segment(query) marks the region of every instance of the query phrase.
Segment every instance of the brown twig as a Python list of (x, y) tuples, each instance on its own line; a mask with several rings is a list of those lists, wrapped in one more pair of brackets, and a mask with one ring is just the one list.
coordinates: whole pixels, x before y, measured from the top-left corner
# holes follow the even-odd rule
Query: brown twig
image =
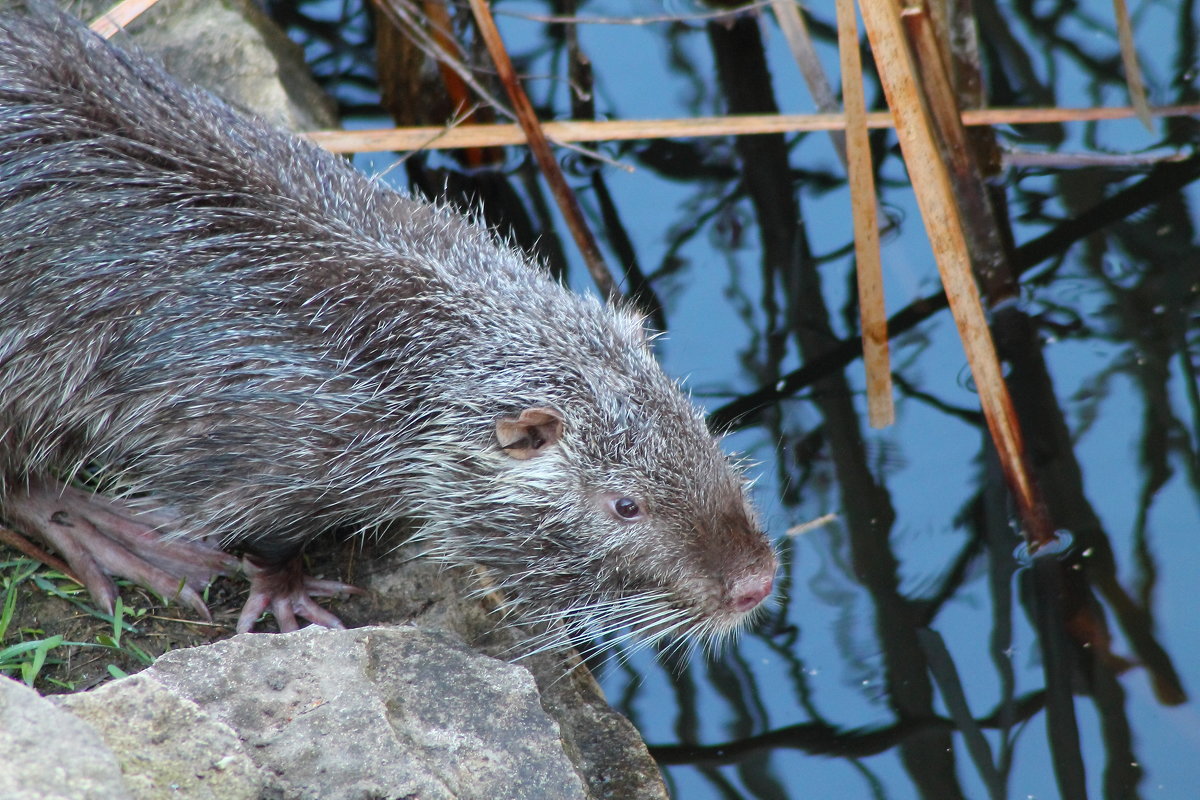
[(1134, 41), (1132, 24), (1126, 0), (1113, 0), (1120, 52), (1131, 104), (1145, 128), (1153, 133), (1153, 128), (1143, 79)]
[(551, 24), (580, 25), (592, 24), (609, 25), (643, 26), (668, 23), (713, 21), (731, 19), (765, 7), (771, 4), (773, 0), (757, 0), (744, 4), (703, 13), (685, 14), (671, 14), (648, 16), (624, 17), (579, 16), (572, 14), (562, 14), (552, 15), (514, 12), (510, 11), (496, 12), (505, 16), (530, 21)]
[[(668, 138), (687, 138), (841, 130), (845, 128), (845, 115), (839, 114), (770, 114), (670, 119), (544, 122), (541, 126), (543, 133), (555, 142), (610, 141)], [(332, 130), (311, 132), (305, 135), (322, 146), (336, 153), (372, 152), (415, 149), (422, 146), (437, 149), (525, 144), (526, 138), (520, 126), (514, 124), (475, 125), (448, 131), (441, 127), (397, 128), (351, 131)], [(1130, 107), (1073, 108), (1040, 107), (1036, 108), (993, 108), (964, 110), (961, 116), (964, 125), (1011, 125), (1116, 120), (1137, 116), (1136, 110)], [(1150, 115), (1157, 117), (1191, 117), (1200, 114), (1200, 104), (1150, 108)], [(871, 112), (866, 115), (867, 128), (874, 129), (895, 127), (890, 112)]]
[(553, 153), (530, 101), (520, 84), (516, 72), (491, 15), (486, 0), (470, 0), (470, 5), (481, 35), (495, 64), (498, 76), (507, 93), (527, 142), (552, 192), (592, 277), (600, 291), (610, 302), (620, 299), (621, 294), (605, 262), (597, 242), (585, 220), (577, 199), (569, 186)]
[(98, 17), (90, 25), (91, 30), (105, 39), (111, 38), (126, 27), (132, 21), (158, 2), (158, 0), (123, 0)]
[(945, 201), (954, 203), (958, 209), (973, 273), (989, 303), (993, 305), (1016, 294), (1018, 289), (1015, 277), (1007, 262), (1006, 241), (983, 178), (981, 152), (990, 152), (991, 141), (984, 144), (987, 131), (977, 132), (974, 143), (961, 122), (959, 104), (951, 77), (950, 60), (928, 5), (907, 5), (901, 16), (930, 112), (930, 121), (950, 182), (952, 195)]
[[(836, 113), (840, 107), (812, 41), (798, 5), (792, 0), (771, 0), (773, 12), (818, 110), (827, 113)], [(830, 132), (833, 147), (844, 166), (848, 167), (845, 134), (835, 130)], [(846, 46), (840, 43), (840, 26), (839, 22), (839, 47)], [(854, 44), (857, 49), (857, 33)], [(845, 66), (843, 55), (843, 71)]]
[[(889, 106), (895, 116), (897, 134), (950, 306), (970, 364), (980, 402), (1008, 482), (1018, 506), (1028, 544), (1034, 550), (1057, 539), (1026, 462), (1024, 444), (972, 273), (969, 249), (937, 127), (937, 121), (910, 50), (896, 0), (865, 0), (860, 7)], [(938, 98), (939, 104), (954, 103), (952, 96)]]
[[(457, 54), (458, 48), (443, 46), (448, 29), (441, 30), (436, 37), (426, 30), (427, 17), (409, 0), (373, 0), (376, 9), (386, 16), (395, 29), (404, 32), (414, 46), (439, 65), (439, 69), (452, 72), (478, 96), (483, 104), (497, 115), (515, 121), (518, 116), (479, 81), (468, 66)], [(384, 131), (402, 130), (415, 135), (403, 137), (403, 144), (368, 147), (338, 148), (337, 141), (355, 142), (353, 132), (338, 130), (319, 132), (312, 138), (324, 146), (325, 139), (335, 143), (327, 148), (332, 152), (346, 153), (403, 150), (463, 149), (525, 144), (527, 140), (520, 124), (473, 125), (463, 128), (489, 131), (500, 128), (511, 132), (509, 139), (492, 140), (488, 134), (465, 134), (474, 140), (461, 145), (445, 146), (444, 141), (458, 141), (463, 134), (453, 132), (458, 123), (442, 126), (410, 127)], [(587, 157), (629, 172), (631, 168), (594, 151), (550, 136), (550, 142), (575, 151)], [(366, 138), (372, 140), (371, 131)]]
[(892, 424), (895, 418), (879, 238), (878, 216), (870, 146), (866, 124), (866, 111), (854, 0), (836, 0), (836, 14), (846, 120), (845, 143), (854, 228), (857, 281), (862, 332), (869, 424), (874, 428), (882, 428)]
[[(414, 5), (410, 0), (374, 0), (374, 7), (388, 18), (389, 22), (398, 30), (405, 31), (411, 43), (439, 65), (439, 70), (450, 70), (481, 99), (486, 102), (497, 114), (510, 119), (516, 119), (515, 113), (510, 110), (477, 79), (469, 67), (460, 57), (459, 47), (443, 43), (453, 41), (448, 30), (439, 31), (437, 36), (431, 34), (426, 25), (429, 21)], [(440, 132), (441, 128), (413, 129)], [(463, 146), (470, 147), (488, 145), (475, 143)], [(517, 139), (514, 144), (522, 143), (524, 139)], [(383, 148), (388, 149), (412, 149), (408, 148)], [(517, 125), (511, 125), (515, 129), (519, 131)]]

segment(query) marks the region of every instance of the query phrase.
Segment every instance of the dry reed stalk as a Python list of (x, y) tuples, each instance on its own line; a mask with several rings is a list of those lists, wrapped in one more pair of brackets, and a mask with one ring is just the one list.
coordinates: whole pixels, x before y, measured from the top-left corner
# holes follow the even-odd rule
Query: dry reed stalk
[(836, 522), (839, 518), (839, 514), (831, 512), (808, 521), (794, 526), (785, 531), (785, 535), (791, 537), (798, 537), (818, 528)]
[(1002, 154), (1001, 162), (1006, 167), (1021, 169), (1042, 169), (1065, 170), (1100, 167), (1108, 169), (1153, 167), (1159, 164), (1186, 162), (1190, 156), (1181, 152), (1135, 153), (1066, 153), (1023, 151), (1008, 151)]
[(889, 346), (878, 228), (878, 217), (870, 147), (866, 123), (866, 111), (854, 0), (836, 0), (836, 11), (843, 98), (846, 118), (845, 143), (854, 228), (857, 276), (868, 406), (868, 421), (873, 428), (883, 428), (894, 423), (895, 413), (892, 391)]
[[(412, 122), (415, 97), (402, 97), (411, 72), (420, 68), (411, 62), (412, 54), (406, 54), (406, 48), (411, 48), (435, 63), (454, 118), (453, 125), (495, 121), (495, 109), (486, 107), (485, 102), (496, 99), (477, 94), (479, 83), (470, 84), (464, 76), (470, 74), (466, 56), (453, 36), (454, 24), (445, 0), (421, 0), (419, 8), (408, 0), (371, 0), (378, 11), (375, 42), (382, 104), (397, 122)], [(458, 157), (465, 166), (475, 168), (498, 162), (502, 157), (500, 148), (473, 148), (463, 148)]]
[(1131, 105), (1148, 131), (1153, 131), (1152, 123), (1139, 61), (1134, 42), (1132, 25), (1126, 0), (1113, 0), (1120, 51), (1127, 85), (1129, 90)]
[[(671, 138), (685, 138), (841, 130), (845, 128), (845, 114), (776, 114), (664, 119), (591, 121), (553, 121), (541, 123), (542, 132), (556, 143)], [(526, 142), (522, 128), (514, 124), (492, 124), (447, 129), (443, 126), (433, 126), (350, 131), (337, 130), (315, 131), (305, 135), (331, 152), (348, 153), (420, 149), (449, 149), (469, 147), (520, 145)], [(1115, 120), (1137, 116), (1136, 110), (1129, 107), (1071, 108), (993, 108), (964, 110), (961, 115), (963, 124), (970, 126), (1035, 124)], [(1149, 108), (1150, 115), (1157, 117), (1195, 116), (1200, 114), (1200, 104)], [(894, 127), (891, 112), (871, 112), (866, 115), (867, 128), (874, 129)]]
[[(835, 113), (841, 109), (818, 56), (799, 8), (793, 0), (771, 0), (772, 9), (782, 33), (819, 111), (827, 113)], [(845, 135), (839, 131), (831, 130), (830, 136), (834, 149), (843, 165), (848, 168)]]
[[(457, 56), (457, 46), (451, 51), (441, 45), (440, 38), (435, 38), (426, 29), (426, 17), (411, 0), (373, 0), (374, 7), (388, 18), (389, 22), (398, 30), (406, 33), (411, 43), (439, 65), (439, 69), (447, 68), (453, 71), (475, 94), (483, 102), (487, 103), (496, 113), (509, 119), (516, 119), (516, 115), (510, 110), (481, 83), (476, 79), (469, 66)], [(523, 144), (525, 140), (518, 126), (512, 125), (518, 137), (513, 144)], [(431, 132), (429, 139), (442, 131), (443, 127), (423, 129)]]
[[(889, 107), (895, 118), (899, 141), (951, 309), (970, 364), (980, 402), (1007, 481), (1018, 506), (1027, 543), (1032, 551), (1057, 539), (1026, 462), (1023, 441), (970, 266), (970, 258), (965, 231), (936, 128), (936, 122), (901, 23), (901, 10), (896, 0), (863, 0), (861, 10)], [(940, 104), (953, 101), (953, 96), (936, 100)]]
[(106, 40), (122, 30), (132, 21), (158, 2), (158, 0), (122, 0), (90, 23), (90, 29)]
[[(465, 61), (461, 48), (452, 36), (453, 22), (442, 0), (426, 0), (421, 6), (428, 21), (433, 41), (445, 51), (452, 54), (460, 62)], [(461, 113), (472, 106), (472, 98), (467, 85), (458, 72), (444, 61), (438, 60), (437, 65), (448, 94), (457, 112)], [(463, 122), (469, 122), (469, 118), (465, 118)]]
[(469, 0), (471, 9), (482, 37), (493, 60), (499, 78), (507, 93), (527, 142), (552, 192), (591, 275), (599, 290), (610, 302), (620, 299), (621, 294), (585, 219), (577, 199), (567, 183), (529, 99), (520, 84), (515, 70), (485, 0)]
[(932, 123), (951, 181), (953, 196), (960, 213), (973, 272), (989, 302), (994, 303), (1017, 294), (1019, 287), (1007, 262), (1005, 241), (979, 166), (978, 139), (973, 143), (961, 121), (957, 97), (950, 74), (950, 60), (935, 22), (925, 6), (907, 6), (902, 15), (902, 20), (930, 110)]
[(730, 20), (743, 15), (769, 6), (773, 0), (756, 0), (739, 4), (721, 4), (721, 8), (705, 12), (686, 14), (670, 14), (620, 17), (584, 16), (569, 14), (542, 14), (507, 11), (497, 12), (501, 15), (544, 24), (569, 25), (600, 25), (641, 26), (656, 25), (685, 22), (689, 23)]

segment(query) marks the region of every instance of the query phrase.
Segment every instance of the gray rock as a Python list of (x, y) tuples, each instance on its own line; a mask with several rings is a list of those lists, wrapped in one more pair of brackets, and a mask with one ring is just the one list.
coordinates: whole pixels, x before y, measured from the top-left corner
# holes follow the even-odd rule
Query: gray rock
[[(528, 669), (477, 653), (449, 635), (404, 627), (333, 631), (314, 627), (292, 634), (247, 634), (208, 646), (169, 653), (144, 672), (88, 692), (47, 701), (9, 680), (2, 687), (22, 702), (0, 705), (0, 740), (7, 763), (18, 769), (0, 771), (0, 798), (188, 798), (238, 800), (258, 797), (332, 800), (395, 797), (456, 800), (666, 797), (633, 727), (606, 706), (585, 670), (559, 676), (542, 695)], [(574, 729), (565, 735), (555, 717), (568, 718)], [(46, 749), (47, 740), (62, 750)]]
[(550, 678), (550, 672), (531, 665), (537, 674), (544, 708), (559, 722), (563, 732), (564, 746), (577, 768), (586, 778), (592, 797), (616, 800), (666, 800), (667, 794), (657, 765), (650, 756), (639, 732), (628, 719), (611, 708), (587, 667), (579, 666), (562, 680)]
[(93, 725), (119, 762), (132, 796), (137, 800), (159, 800), (184, 797), (190, 800), (252, 800), (260, 796), (267, 781), (265, 776), (248, 756), (237, 734), (229, 727), (202, 711), (196, 704), (171, 691), (147, 674), (139, 674), (84, 693), (51, 698), (57, 705)]
[[(118, 44), (132, 41), (137, 47), (161, 60), (173, 75), (213, 91), (228, 102), (297, 132), (337, 126), (334, 102), (311, 80), (300, 49), (250, 0), (162, 0), (132, 22), (124, 32), (113, 39)], [(112, 0), (77, 0), (64, 4), (85, 21), (91, 21), (113, 5)]]
[(419, 797), (424, 798), (585, 798), (588, 792), (564, 751), (556, 722), (542, 709), (535, 683), (526, 669), (487, 658), (447, 636), (406, 628), (367, 628), (344, 631), (311, 628), (289, 635), (243, 635), (206, 647), (168, 653), (144, 674), (237, 730), (253, 760), (271, 776), (272, 788), (289, 798)]
[(0, 676), (0, 752), (3, 765), (0, 769), (0, 796), (9, 800), (115, 800), (133, 797), (123, 778), (116, 758), (105, 746), (97, 732), (84, 721), (58, 708), (32, 690), (13, 680)]
[[(590, 797), (628, 800), (664, 800), (668, 796), (659, 771), (636, 728), (625, 717), (611, 708), (590, 672), (574, 653), (557, 651), (519, 659), (532, 674), (542, 695), (542, 705), (560, 726), (564, 749), (588, 784)], [(405, 621), (423, 628), (449, 631), (491, 656), (505, 660), (519, 657), (529, 649), (526, 630), (489, 612), (499, 598), (470, 601), (462, 599), (472, 586), (472, 578), (462, 570), (447, 569), (429, 561), (411, 558), (411, 553), (403, 551), (370, 554), (371, 573), (363, 583), (369, 594), (344, 608), (343, 619), (350, 624), (365, 624), (381, 621)]]

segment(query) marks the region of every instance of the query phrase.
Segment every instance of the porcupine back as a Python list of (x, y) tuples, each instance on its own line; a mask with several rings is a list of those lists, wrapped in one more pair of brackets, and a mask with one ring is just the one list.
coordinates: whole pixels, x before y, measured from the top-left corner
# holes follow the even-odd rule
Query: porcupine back
[[(293, 551), (325, 529), (349, 526), (365, 531), (401, 520), (413, 522), (438, 558), (482, 564), (515, 596), (604, 629), (628, 622), (652, 632), (725, 632), (743, 615), (730, 609), (729, 588), (773, 559), (746, 501), (743, 485), (686, 397), (655, 363), (637, 316), (570, 293), (494, 235), (448, 209), (396, 194), (363, 177), (344, 161), (176, 82), (151, 61), (110, 47), (61, 16), (0, 17), (0, 481), (97, 464), (181, 515), (178, 536), (214, 535), (261, 554)], [(531, 408), (554, 408), (562, 417), (562, 439), (539, 458), (513, 459), (497, 444), (497, 420)], [(635, 497), (646, 514), (632, 524), (611, 514), (611, 497)]]

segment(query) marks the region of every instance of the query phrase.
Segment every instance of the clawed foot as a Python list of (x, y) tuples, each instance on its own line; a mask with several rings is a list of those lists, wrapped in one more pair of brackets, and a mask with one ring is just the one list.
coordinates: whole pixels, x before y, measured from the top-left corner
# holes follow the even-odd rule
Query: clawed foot
[(269, 608), (274, 616), (281, 632), (290, 632), (298, 629), (297, 616), (328, 628), (341, 629), (345, 627), (336, 616), (316, 603), (312, 597), (329, 597), (352, 594), (363, 594), (363, 590), (342, 582), (312, 578), (303, 573), (301, 556), (296, 556), (281, 564), (259, 562), (248, 555), (242, 562), (244, 570), (251, 580), (250, 595), (242, 610), (237, 623), (237, 633), (250, 632), (261, 615)]
[(48, 479), (31, 479), (26, 486), (12, 489), (4, 498), (4, 514), (27, 533), (39, 535), (59, 552), (90, 593), (96, 603), (111, 615), (117, 591), (111, 576), (124, 577), (168, 599), (176, 599), (208, 620), (212, 618), (199, 592), (218, 575), (231, 574), (237, 567), (237, 560), (210, 544), (165, 536), (161, 528), (171, 522), (171, 515), (164, 510), (147, 511), (137, 509), (133, 504), (83, 491)]
[[(175, 516), (166, 508), (143, 508), (135, 501), (116, 500), (68, 486), (49, 479), (31, 479), (25, 486), (11, 490), (3, 499), (4, 515), (27, 534), (37, 535), (57, 550), (100, 607), (111, 615), (118, 592), (111, 576), (122, 577), (147, 588), (164, 598), (178, 600), (208, 621), (212, 618), (200, 593), (216, 576), (232, 574), (239, 567), (238, 559), (205, 542), (169, 536)], [(258, 561), (248, 556), (241, 563), (251, 582), (250, 594), (238, 618), (237, 632), (251, 631), (260, 616), (269, 608), (283, 632), (298, 630), (297, 616), (329, 628), (345, 628), (337, 617), (317, 604), (312, 598), (362, 593), (361, 589), (341, 582), (311, 578), (303, 573), (299, 555), (281, 564)]]

